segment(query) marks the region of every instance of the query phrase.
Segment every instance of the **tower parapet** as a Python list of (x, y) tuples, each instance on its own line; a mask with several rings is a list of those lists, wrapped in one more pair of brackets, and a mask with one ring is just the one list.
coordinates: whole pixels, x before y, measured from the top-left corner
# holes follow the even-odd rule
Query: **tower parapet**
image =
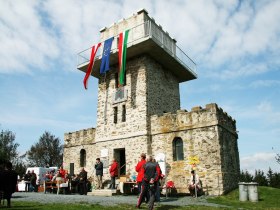
[[(176, 44), (176, 40), (170, 36), (168, 32), (164, 31), (160, 25), (156, 24), (154, 19), (148, 16), (148, 12), (144, 9), (140, 9), (137, 13), (126, 19), (122, 19), (117, 23), (113, 23), (111, 26), (102, 28), (100, 31), (101, 32), (100, 41), (102, 44), (107, 38), (114, 37), (111, 50), (110, 59), (110, 66), (118, 65), (118, 35), (119, 33), (129, 29), (129, 33), (127, 45), (127, 60), (146, 54), (150, 56), (159, 63), (176, 76), (179, 82), (182, 82), (195, 79), (197, 78), (196, 65), (193, 60), (184, 53)], [(88, 66), (91, 51), (91, 47), (78, 53), (77, 66), (78, 69), (85, 72)], [(99, 71), (102, 57), (103, 47), (100, 47), (96, 54), (95, 61), (92, 72), (92, 75), (97, 78), (103, 78)]]
[(177, 131), (188, 130), (205, 127), (218, 125), (223, 127), (227, 130), (234, 135), (237, 135), (236, 126), (236, 121), (230, 116), (215, 104), (216, 103), (206, 104), (205, 108), (198, 106), (192, 108), (190, 112), (183, 110), (178, 110), (176, 114), (170, 113), (164, 113), (160, 116), (156, 115), (151, 116), (151, 134), (165, 133)]
[(65, 142), (64, 146), (65, 148), (70, 147), (81, 145), (92, 144), (95, 142), (95, 128), (87, 128), (89, 129), (84, 129), (77, 131), (66, 133), (64, 135), (64, 142)]

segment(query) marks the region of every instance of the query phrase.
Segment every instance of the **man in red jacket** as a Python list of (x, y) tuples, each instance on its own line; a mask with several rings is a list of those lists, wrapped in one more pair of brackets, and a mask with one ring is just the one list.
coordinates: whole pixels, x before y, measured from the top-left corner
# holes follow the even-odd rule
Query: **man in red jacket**
[(144, 176), (144, 170), (143, 166), (146, 162), (146, 154), (142, 153), (140, 157), (140, 160), (136, 166), (135, 169), (138, 174), (136, 180), (138, 187), (138, 194), (140, 194), (141, 190), (142, 181)]
[(59, 173), (60, 173), (62, 178), (64, 179), (65, 178), (65, 174), (66, 172), (63, 168), (63, 166), (60, 166)]
[(150, 156), (147, 161), (145, 165), (144, 163), (143, 169), (144, 167), (144, 175), (142, 183), (141, 191), (136, 207), (139, 208), (140, 208), (142, 202), (143, 202), (145, 195), (150, 194), (150, 197), (148, 205), (148, 209), (151, 210), (153, 209), (154, 205), (155, 197), (155, 193), (157, 190), (157, 184), (159, 177), (158, 171), (157, 168), (157, 163), (153, 162), (152, 163), (153, 158), (154, 157)]
[(115, 178), (118, 177), (118, 164), (114, 158), (112, 161), (112, 162), (111, 166), (109, 170), (111, 178), (111, 182), (110, 189), (115, 189)]

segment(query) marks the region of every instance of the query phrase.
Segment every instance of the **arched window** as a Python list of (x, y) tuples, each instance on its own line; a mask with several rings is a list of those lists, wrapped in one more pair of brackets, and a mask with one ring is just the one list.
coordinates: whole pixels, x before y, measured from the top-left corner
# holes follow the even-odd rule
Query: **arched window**
[(80, 154), (80, 167), (85, 167), (86, 165), (86, 153), (85, 149), (81, 149)]
[(183, 142), (181, 138), (180, 137), (176, 137), (173, 141), (172, 143), (173, 151), (173, 160), (176, 161), (180, 160), (184, 160)]

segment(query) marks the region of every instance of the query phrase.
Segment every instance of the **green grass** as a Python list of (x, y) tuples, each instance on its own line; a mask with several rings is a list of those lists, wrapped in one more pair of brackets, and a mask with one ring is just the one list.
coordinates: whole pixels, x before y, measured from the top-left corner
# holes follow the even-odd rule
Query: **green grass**
[(257, 202), (249, 202), (251, 201), (241, 202), (239, 200), (239, 193), (238, 189), (235, 190), (224, 196), (222, 196), (206, 199), (209, 201), (208, 202), (230, 206), (235, 208), (250, 209), (280, 209), (280, 189), (268, 187), (264, 187), (260, 186), (258, 189), (259, 201)]
[[(136, 210), (135, 205), (124, 205), (126, 204), (111, 206), (103, 206), (96, 204), (85, 204), (87, 203), (79, 204), (46, 204), (31, 202), (23, 202), (16, 201), (12, 202), (12, 208), (10, 209), (19, 210), (57, 210), (55, 209), (62, 210), (113, 210)], [(155, 210), (187, 210), (185, 209), (192, 210), (205, 210), (218, 209), (207, 206), (186, 206), (182, 207), (167, 205), (160, 205), (155, 208)], [(147, 205), (143, 205), (140, 209), (147, 209)], [(2, 210), (3, 208), (0, 207)]]
[[(249, 201), (243, 202), (239, 202), (239, 194), (238, 189), (224, 196), (215, 197), (206, 199), (208, 202), (227, 206), (230, 208), (221, 208), (215, 207), (194, 205), (190, 206), (180, 206), (182, 207), (168, 205), (164, 205), (156, 206), (155, 210), (183, 210), (192, 209), (196, 210), (201, 209), (201, 210), (222, 209), (272, 209), (280, 209), (280, 189), (273, 188), (267, 187), (258, 187), (259, 197), (259, 201), (254, 203)], [(12, 209), (23, 210), (57, 210), (55, 209), (64, 210), (113, 210), (130, 210), (135, 209), (135, 205), (124, 205), (126, 204), (111, 206), (103, 206), (96, 204), (90, 204), (82, 202), (75, 204), (46, 204), (31, 202), (24, 202), (20, 201), (12, 200)], [(143, 205), (141, 209), (147, 209), (147, 206)], [(0, 207), (2, 209), (4, 208)]]

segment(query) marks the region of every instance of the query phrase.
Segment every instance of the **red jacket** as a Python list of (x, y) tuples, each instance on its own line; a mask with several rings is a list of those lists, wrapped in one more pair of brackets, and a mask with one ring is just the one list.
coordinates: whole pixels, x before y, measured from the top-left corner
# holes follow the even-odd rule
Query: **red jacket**
[(142, 182), (142, 180), (144, 176), (144, 170), (143, 166), (146, 162), (145, 158), (144, 160), (142, 160), (139, 162), (138, 163), (135, 168), (136, 172), (138, 172), (138, 174), (136, 180), (138, 182)]
[(59, 169), (59, 173), (60, 173), (62, 178), (65, 178), (65, 173), (67, 172), (63, 169)]
[(162, 172), (160, 168), (159, 164), (157, 164), (156, 169), (158, 176), (157, 175), (157, 180), (154, 181), (157, 181), (162, 178)]
[(118, 163), (117, 162), (113, 162), (109, 170), (110, 174), (111, 177), (115, 177), (118, 176)]

